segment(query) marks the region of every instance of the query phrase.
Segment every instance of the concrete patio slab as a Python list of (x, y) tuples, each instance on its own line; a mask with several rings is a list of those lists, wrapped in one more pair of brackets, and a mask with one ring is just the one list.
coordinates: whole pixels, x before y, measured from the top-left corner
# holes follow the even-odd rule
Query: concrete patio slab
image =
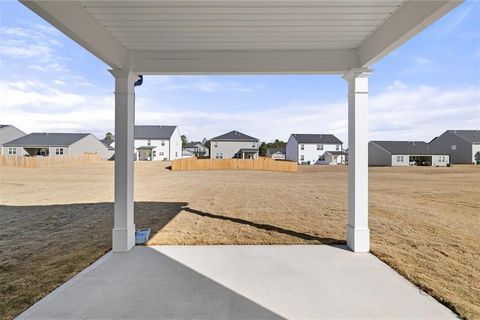
[(355, 254), (341, 246), (158, 246), (154, 247), (136, 247), (128, 253), (109, 253), (20, 315), (19, 319), (249, 319), (373, 319), (452, 319), (456, 317), (451, 311), (417, 288), (371, 254)]

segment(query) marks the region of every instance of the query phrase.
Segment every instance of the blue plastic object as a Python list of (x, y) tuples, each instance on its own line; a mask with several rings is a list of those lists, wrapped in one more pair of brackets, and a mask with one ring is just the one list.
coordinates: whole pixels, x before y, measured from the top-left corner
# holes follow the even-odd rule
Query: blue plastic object
[(138, 229), (135, 234), (135, 243), (138, 244), (144, 244), (148, 241), (150, 233), (150, 228), (140, 228), (142, 229)]

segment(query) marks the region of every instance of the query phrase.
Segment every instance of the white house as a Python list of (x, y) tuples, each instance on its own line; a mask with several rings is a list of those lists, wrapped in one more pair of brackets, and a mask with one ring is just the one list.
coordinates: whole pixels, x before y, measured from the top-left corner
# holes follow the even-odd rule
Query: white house
[(2, 149), (3, 144), (18, 138), (26, 135), (25, 133), (12, 125), (0, 125), (0, 155), (3, 154), (3, 147)]
[(449, 162), (449, 154), (441, 151), (422, 141), (369, 141), (368, 148), (369, 166), (413, 166), (417, 165), (422, 166), (446, 166)]
[(29, 156), (51, 156), (78, 155), (88, 153), (95, 154), (99, 154), (102, 159), (106, 159), (110, 158), (112, 154), (106, 145), (96, 138), (93, 134), (87, 133), (32, 133), (5, 143), (2, 148), (4, 155)]
[[(343, 142), (333, 135), (331, 134), (291, 134), (286, 147), (286, 160), (295, 161), (301, 164), (307, 164), (311, 165), (316, 164), (329, 164), (325, 159), (325, 151), (342, 151)], [(340, 163), (345, 162), (345, 156), (344, 154), (340, 156)]]
[(433, 139), (429, 144), (442, 152), (450, 154), (450, 159), (451, 163), (465, 164), (469, 164), (473, 163), (480, 164), (480, 134), (479, 130), (447, 130), (441, 135)]
[[(208, 147), (206, 147), (204, 143), (200, 142), (190, 142), (183, 146), (183, 150), (186, 156), (187, 155), (192, 154), (192, 156), (203, 157), (208, 157), (209, 155), (209, 151)], [(189, 151), (187, 152), (184, 151)]]
[(345, 151), (325, 151), (325, 152), (319, 159), (319, 164), (337, 165), (341, 165), (346, 163), (346, 157), (347, 155)]
[(182, 144), (181, 135), (177, 126), (153, 125), (135, 125), (134, 136), (135, 159), (139, 161), (144, 161), (167, 160), (169, 161), (182, 158)]
[(285, 148), (268, 148), (266, 152), (266, 156), (271, 158), (275, 160), (285, 160), (286, 158)]
[(213, 159), (225, 159), (229, 158), (252, 159), (257, 159), (259, 154), (259, 140), (256, 138), (247, 135), (237, 131), (232, 131), (225, 134), (216, 137), (211, 139), (211, 148), (210, 157)]

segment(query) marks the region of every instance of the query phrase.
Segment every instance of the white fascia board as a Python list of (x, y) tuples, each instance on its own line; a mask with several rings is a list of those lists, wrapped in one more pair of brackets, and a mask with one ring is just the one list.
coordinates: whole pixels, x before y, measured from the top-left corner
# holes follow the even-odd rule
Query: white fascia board
[(421, 1), (406, 1), (404, 5), (397, 10), (388, 20), (366, 39), (362, 45), (357, 49), (358, 61), (362, 67), (367, 67), (376, 62), (440, 18), (461, 4), (464, 0), (423, 0)]
[(179, 51), (157, 50), (133, 50), (132, 55), (132, 71), (141, 74), (342, 74), (353, 67), (358, 67), (355, 50), (263, 50), (208, 51)]
[(118, 69), (126, 66), (128, 54), (128, 50), (123, 46), (94, 19), (84, 8), (79, 1), (39, 1), (19, 0), (24, 5), (68, 36), (111, 67)]

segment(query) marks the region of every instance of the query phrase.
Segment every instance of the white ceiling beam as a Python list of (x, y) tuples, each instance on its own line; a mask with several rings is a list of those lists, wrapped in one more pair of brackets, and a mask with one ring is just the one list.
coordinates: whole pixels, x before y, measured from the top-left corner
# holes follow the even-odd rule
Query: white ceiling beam
[(381, 26), (365, 40), (363, 44), (357, 49), (358, 59), (361, 65), (366, 67), (371, 65), (376, 62), (424, 29), (432, 23), (462, 3), (464, 0), (424, 0), (420, 1), (408, 1), (398, 10)]
[(87, 12), (79, 2), (75, 1), (33, 1), (21, 0), (20, 2), (82, 46), (107, 64), (113, 68), (120, 68), (126, 64), (128, 51)]
[(172, 51), (141, 50), (132, 52), (132, 70), (140, 74), (342, 74), (350, 69), (358, 66), (354, 50), (287, 50), (277, 51), (273, 50), (241, 51)]

